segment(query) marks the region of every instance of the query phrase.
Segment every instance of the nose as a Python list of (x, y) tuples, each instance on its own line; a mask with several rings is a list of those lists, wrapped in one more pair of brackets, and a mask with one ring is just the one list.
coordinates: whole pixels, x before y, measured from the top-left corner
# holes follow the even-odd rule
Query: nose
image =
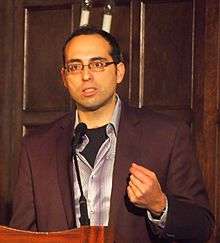
[(86, 65), (84, 65), (84, 67), (82, 71), (82, 80), (87, 81), (91, 79), (91, 73), (89, 67)]

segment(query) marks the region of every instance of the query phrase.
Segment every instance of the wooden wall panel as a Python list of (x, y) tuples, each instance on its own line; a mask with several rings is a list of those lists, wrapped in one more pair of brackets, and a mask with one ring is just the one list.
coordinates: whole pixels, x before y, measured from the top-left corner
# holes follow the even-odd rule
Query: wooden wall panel
[[(215, 164), (215, 181), (213, 181), (213, 185), (215, 189), (215, 194), (216, 196), (214, 200), (215, 204), (214, 206), (215, 208), (216, 226), (215, 235), (216, 242), (220, 242), (220, 124), (218, 119), (218, 123), (216, 127), (216, 131), (217, 137), (216, 145), (217, 150)], [(213, 198), (213, 195), (210, 195), (211, 198)], [(220, 117), (220, 114), (217, 116)]]
[(44, 6), (44, 8), (25, 8), (25, 51), (26, 56), (25, 60), (24, 91), (24, 110), (31, 111), (65, 111), (69, 109), (69, 97), (64, 90), (60, 75), (60, 70), (62, 66), (62, 46), (64, 42), (64, 36), (66, 36), (70, 33), (71, 29), (72, 16), (71, 11), (71, 6), (68, 8), (59, 7), (53, 8)]
[(66, 112), (71, 110), (72, 103), (68, 93), (65, 89), (62, 82), (60, 72), (63, 64), (62, 55), (62, 49), (65, 39), (73, 29), (74, 21), (72, 4), (68, 1), (62, 0), (58, 1), (42, 1), (31, 1), (19, 2), (20, 12), (24, 17), (22, 29), (18, 30), (20, 33), (19, 39), (21, 39), (21, 34), (23, 34), (23, 43), (24, 49), (22, 54), (24, 59), (23, 67), (23, 80), (22, 85), (23, 89), (20, 94), (22, 101), (22, 110), (21, 114), (22, 118), (22, 122), (21, 126), (34, 126), (51, 122), (64, 114)]
[(12, 116), (11, 107), (13, 92), (12, 94), (13, 78), (12, 74), (13, 52), (13, 46), (11, 45), (13, 40), (13, 23), (12, 19), (13, 15), (13, 3), (10, 1), (0, 1), (0, 47), (1, 45), (0, 54), (0, 145), (1, 143), (0, 150), (0, 224), (7, 224), (10, 212), (10, 195), (11, 169), (11, 150), (12, 152), (11, 135), (12, 137), (11, 128)]
[(219, 140), (218, 136), (219, 120), (219, 73), (220, 68), (219, 64), (220, 58), (220, 20), (219, 22), (220, 14), (220, 2), (217, 0), (211, 0), (208, 2), (206, 2), (206, 9), (205, 16), (206, 20), (205, 43), (204, 68), (205, 66), (204, 77), (204, 106), (203, 110), (204, 114), (202, 123), (203, 127), (204, 136), (206, 144), (206, 163), (203, 164), (203, 169), (205, 177), (205, 181), (208, 189), (210, 199), (210, 203), (216, 217), (216, 227), (214, 235), (214, 239), (218, 242), (220, 241), (220, 216), (219, 212), (220, 208), (220, 187), (218, 187), (219, 183), (219, 170), (220, 162), (218, 154), (219, 154)]
[[(128, 100), (129, 98), (129, 91), (131, 83), (128, 81), (131, 79), (129, 71), (129, 63), (131, 62), (130, 57), (130, 55), (132, 51), (130, 48), (128, 38), (132, 35), (130, 27), (130, 18), (131, 14), (134, 10), (131, 4), (126, 4), (128, 5), (123, 5), (115, 7), (114, 16), (112, 23), (111, 33), (116, 36), (121, 46), (123, 53), (124, 60), (126, 67), (126, 71), (124, 79), (121, 85), (119, 85), (119, 91), (120, 95), (124, 100)], [(124, 23), (123, 24), (120, 29), (120, 23)]]
[[(196, 137), (198, 142), (197, 153), (200, 159), (205, 182), (208, 192), (210, 200), (210, 205), (215, 216), (216, 220), (216, 227), (212, 239), (209, 241), (215, 243), (220, 242), (219, 231), (220, 233), (220, 216), (219, 212), (220, 204), (219, 169), (220, 164), (219, 155), (219, 77), (219, 72), (220, 68), (219, 64), (220, 52), (219, 53), (220, 41), (219, 37), (220, 31), (220, 24), (219, 20), (220, 14), (220, 1), (216, 0), (202, 1), (202, 5), (200, 0), (196, 1), (196, 14), (198, 21), (202, 17), (204, 19), (196, 24), (196, 36), (195, 74), (197, 84), (195, 89), (196, 99), (195, 105), (196, 115), (195, 123), (197, 132)], [(200, 144), (203, 139), (204, 145)]]
[(146, 25), (145, 34), (146, 38), (145, 45), (145, 67), (144, 74), (145, 78), (144, 89), (144, 105), (149, 105), (153, 107), (158, 107), (168, 109), (190, 109), (191, 105), (192, 75), (192, 41), (193, 19), (193, 14), (192, 1), (180, 1), (182, 2), (156, 3), (146, 4)]

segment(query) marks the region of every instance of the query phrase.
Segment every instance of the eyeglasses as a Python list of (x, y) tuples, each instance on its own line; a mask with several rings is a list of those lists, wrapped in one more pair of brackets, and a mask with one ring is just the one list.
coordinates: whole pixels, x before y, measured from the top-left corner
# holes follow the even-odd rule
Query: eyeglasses
[(84, 69), (85, 66), (89, 66), (87, 67), (93, 72), (100, 72), (105, 70), (105, 66), (106, 67), (110, 65), (115, 63), (114, 61), (108, 62), (107, 62), (103, 60), (95, 60), (90, 62), (88, 63), (90, 64), (85, 65), (81, 62), (71, 62), (66, 65), (65, 70), (66, 70), (68, 74), (74, 74), (81, 73)]

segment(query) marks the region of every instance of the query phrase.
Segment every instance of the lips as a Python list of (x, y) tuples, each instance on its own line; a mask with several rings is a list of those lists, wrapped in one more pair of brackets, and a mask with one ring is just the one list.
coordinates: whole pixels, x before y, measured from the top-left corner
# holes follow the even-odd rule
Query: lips
[(84, 90), (82, 92), (83, 96), (87, 97), (95, 95), (97, 91), (97, 89), (93, 87), (89, 87), (89, 88), (82, 89)]

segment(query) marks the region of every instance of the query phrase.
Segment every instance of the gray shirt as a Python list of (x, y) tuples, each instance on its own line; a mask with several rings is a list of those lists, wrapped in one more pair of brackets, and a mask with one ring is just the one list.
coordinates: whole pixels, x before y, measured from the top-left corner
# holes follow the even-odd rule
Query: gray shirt
[[(79, 167), (82, 186), (84, 194), (87, 200), (88, 211), (88, 215), (90, 219), (90, 226), (108, 226), (109, 219), (110, 203), (111, 194), (112, 188), (112, 183), (113, 171), (115, 159), (117, 136), (118, 130), (121, 111), (121, 102), (119, 97), (117, 95), (117, 100), (116, 104), (111, 121), (106, 127), (107, 140), (102, 144), (97, 154), (93, 168), (81, 153), (89, 142), (89, 138), (85, 135), (84, 135), (82, 144), (76, 149), (76, 153), (78, 160)], [(80, 218), (79, 200), (80, 196), (80, 192), (75, 170), (75, 165), (73, 160), (74, 189), (75, 210), (75, 214), (77, 227), (80, 227), (79, 216)], [(159, 220), (152, 217), (149, 211), (146, 212), (146, 216), (154, 223), (161, 227), (165, 227), (166, 217), (167, 217), (168, 203), (164, 212), (162, 216)], [(79, 122), (78, 113), (76, 110), (76, 115), (75, 128)]]

